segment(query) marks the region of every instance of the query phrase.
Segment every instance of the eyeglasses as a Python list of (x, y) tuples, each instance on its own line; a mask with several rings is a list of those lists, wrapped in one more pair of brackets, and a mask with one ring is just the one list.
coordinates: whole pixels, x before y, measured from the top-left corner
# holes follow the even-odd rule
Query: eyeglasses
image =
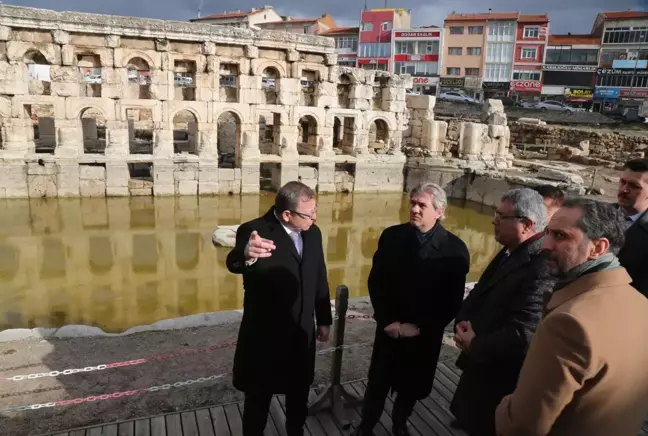
[(304, 218), (307, 218), (313, 220), (317, 212), (318, 206), (316, 206), (311, 213), (307, 213), (299, 212), (294, 210), (290, 210), (291, 213), (298, 215)]
[(495, 210), (494, 214), (494, 218), (498, 220), (518, 220), (527, 219), (527, 217), (514, 215), (516, 216), (508, 216), (502, 215), (499, 211)]

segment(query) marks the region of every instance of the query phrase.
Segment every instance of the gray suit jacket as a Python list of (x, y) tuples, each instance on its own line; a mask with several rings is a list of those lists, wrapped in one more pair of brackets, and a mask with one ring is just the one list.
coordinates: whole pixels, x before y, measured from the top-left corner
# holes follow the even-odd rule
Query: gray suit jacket
[(626, 239), (625, 244), (618, 256), (621, 263), (626, 269), (633, 280), (632, 286), (639, 290), (644, 296), (648, 297), (648, 209), (639, 218), (626, 232)]

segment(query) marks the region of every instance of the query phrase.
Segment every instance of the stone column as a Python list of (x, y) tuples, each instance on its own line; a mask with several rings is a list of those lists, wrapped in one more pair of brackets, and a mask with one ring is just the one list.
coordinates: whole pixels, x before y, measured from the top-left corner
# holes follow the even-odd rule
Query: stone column
[(123, 162), (111, 161), (110, 160), (106, 162), (106, 196), (129, 196), (130, 194), (128, 185), (130, 178), (130, 174), (127, 163)]
[(82, 123), (80, 117), (79, 119), (67, 120), (56, 120), (55, 124), (58, 130), (58, 136), (55, 151), (55, 156), (74, 158), (83, 155), (84, 151)]
[(482, 124), (467, 122), (463, 122), (461, 125), (459, 145), (459, 157), (466, 160), (476, 160), (480, 157), (484, 142), (488, 139), (488, 126)]
[(128, 156), (130, 143), (129, 143), (131, 132), (134, 136), (134, 128), (129, 130), (129, 124), (134, 122), (132, 120), (126, 121), (106, 121), (106, 145), (105, 156)]
[(35, 152), (34, 134), (33, 127), (33, 123), (31, 119), (7, 119), (3, 127), (4, 150), (3, 157), (8, 158), (17, 158), (24, 157), (26, 154)]
[(446, 122), (440, 121), (436, 121), (432, 119), (425, 119), (423, 122), (422, 146), (428, 150), (432, 156), (441, 156), (444, 151), (444, 146), (443, 141), (445, 138), (448, 125)]
[(173, 131), (167, 124), (169, 123), (155, 123), (154, 132), (154, 146), (153, 155), (157, 158), (161, 158), (165, 157), (170, 158), (174, 155), (173, 138)]
[(217, 124), (209, 123), (200, 123), (198, 127), (198, 155), (201, 159), (218, 160), (218, 151), (217, 147), (218, 139)]
[(297, 142), (298, 136), (298, 125), (293, 125), (290, 121), (286, 123), (285, 117), (282, 117), (282, 121), (279, 127), (279, 155), (283, 157), (288, 157), (297, 160), (298, 158)]

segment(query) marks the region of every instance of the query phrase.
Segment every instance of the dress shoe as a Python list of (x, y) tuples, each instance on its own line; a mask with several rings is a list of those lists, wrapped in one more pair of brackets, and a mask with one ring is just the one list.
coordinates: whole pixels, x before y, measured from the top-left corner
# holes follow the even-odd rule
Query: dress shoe
[(408, 428), (407, 425), (393, 425), (392, 430), (392, 432), (393, 436), (410, 436), (410, 433)]

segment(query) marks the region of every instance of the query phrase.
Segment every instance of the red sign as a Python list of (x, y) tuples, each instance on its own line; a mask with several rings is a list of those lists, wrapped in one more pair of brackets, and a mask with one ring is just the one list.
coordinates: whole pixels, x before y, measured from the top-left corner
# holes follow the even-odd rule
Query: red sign
[(648, 90), (636, 89), (621, 89), (620, 94), (621, 98), (648, 98)]
[(440, 59), (438, 54), (396, 54), (393, 59), (397, 62), (417, 61), (428, 62), (436, 62)]
[(414, 77), (413, 79), (413, 83), (416, 84), (428, 84), (430, 80), (429, 78), (425, 77)]
[(395, 38), (427, 38), (440, 37), (440, 31), (417, 31), (415, 32), (395, 32)]
[(542, 86), (541, 81), (525, 80), (516, 80), (511, 82), (511, 89), (515, 91), (522, 92), (541, 92)]

